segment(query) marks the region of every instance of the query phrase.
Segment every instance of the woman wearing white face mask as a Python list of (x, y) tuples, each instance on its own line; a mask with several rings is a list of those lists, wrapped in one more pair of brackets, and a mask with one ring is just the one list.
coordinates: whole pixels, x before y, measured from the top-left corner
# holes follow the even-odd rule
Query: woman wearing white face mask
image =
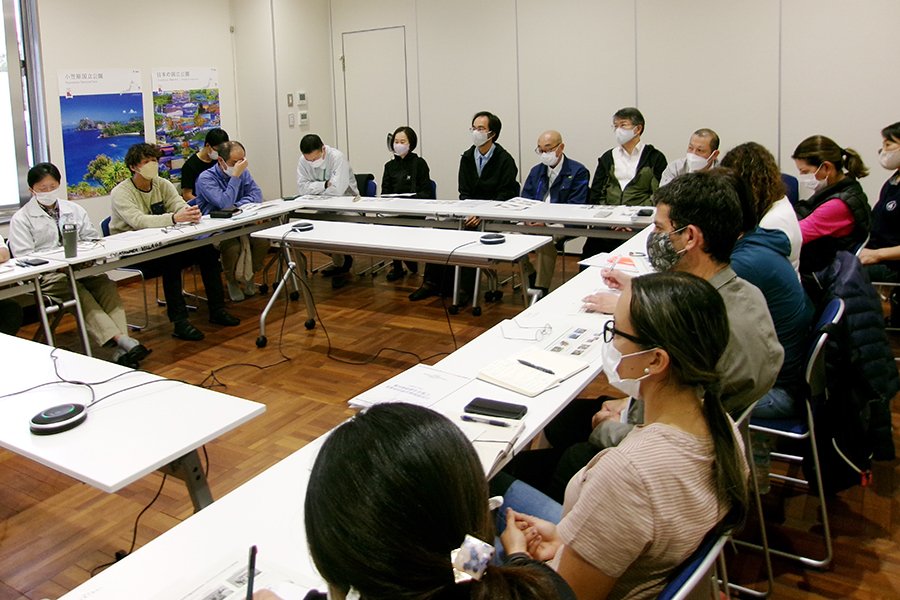
[(727, 344), (729, 330), (724, 301), (709, 283), (688, 273), (672, 272), (647, 275), (634, 279), (630, 290), (623, 291), (605, 335), (610, 345), (604, 356), (604, 370), (613, 385), (645, 401), (645, 424), (632, 431), (617, 447), (603, 450), (568, 483), (559, 526), (526, 513), (534, 506), (547, 507), (548, 498), (518, 480), (503, 490), (492, 484), (491, 493), (504, 492), (504, 503), (515, 511), (516, 526), (531, 539), (526, 548), (533, 558), (550, 561), (581, 599), (657, 597), (670, 573), (697, 547), (706, 533), (727, 521), (731, 524), (742, 521), (747, 507), (747, 468), (733, 422), (727, 417), (716, 392), (718, 379), (716, 365)]
[[(417, 148), (417, 135), (411, 127), (401, 126), (388, 136), (387, 143), (388, 149), (393, 155), (392, 159), (385, 164), (381, 185), (382, 195), (397, 194), (413, 194), (413, 198), (426, 199), (434, 199), (435, 194), (431, 184), (430, 171), (427, 162), (413, 151)], [(406, 273), (403, 267), (403, 261), (394, 260), (392, 270), (386, 276), (387, 281), (395, 281), (401, 279)], [(419, 265), (413, 261), (406, 261), (406, 265), (412, 273), (416, 273)]]
[[(39, 163), (29, 170), (26, 179), (34, 197), (15, 213), (10, 223), (10, 246), (13, 253), (19, 257), (38, 252), (54, 250), (62, 247), (62, 224), (73, 223), (76, 227), (79, 241), (97, 240), (101, 237), (84, 208), (65, 199), (66, 191), (61, 186), (61, 175), (57, 167), (50, 163)], [(78, 279), (77, 287), (88, 335), (95, 344), (112, 348), (111, 360), (124, 366), (135, 368), (151, 351), (129, 335), (124, 308), (115, 284), (104, 274)], [(42, 277), (42, 288), (45, 295), (64, 301), (72, 298), (68, 275), (61, 273), (51, 273)]]
[[(860, 260), (865, 267), (871, 281), (900, 283), (900, 121), (884, 128), (881, 132), (883, 138), (879, 158), (880, 165), (892, 173), (881, 189), (878, 202), (873, 209), (871, 236), (866, 248), (862, 250), (859, 256)], [(891, 326), (900, 326), (900, 293), (891, 293)]]
[(857, 152), (848, 148), (843, 148), (829, 138), (817, 134), (802, 141), (792, 155), (800, 174), (798, 178), (801, 188), (812, 192), (812, 196), (797, 203), (795, 208), (799, 221), (803, 243), (800, 259), (800, 273), (811, 273), (822, 269), (831, 264), (837, 251), (843, 250), (854, 252), (868, 236), (871, 225), (871, 210), (866, 196), (857, 179), (868, 176), (868, 170)]

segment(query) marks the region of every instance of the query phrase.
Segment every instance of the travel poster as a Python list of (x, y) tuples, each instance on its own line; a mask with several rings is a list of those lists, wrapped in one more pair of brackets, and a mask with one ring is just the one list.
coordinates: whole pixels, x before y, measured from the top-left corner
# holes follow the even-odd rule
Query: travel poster
[(157, 142), (164, 156), (160, 159), (160, 174), (176, 184), (180, 182), (181, 167), (190, 155), (201, 148), (207, 131), (221, 125), (217, 68), (174, 68), (170, 69), (154, 69), (152, 73), (154, 116), (154, 125)]
[(58, 73), (65, 175), (69, 200), (108, 195), (114, 186), (130, 175), (124, 163), (124, 156), (130, 146), (144, 140), (144, 126), (140, 71), (136, 69), (93, 69), (89, 70), (65, 70)]

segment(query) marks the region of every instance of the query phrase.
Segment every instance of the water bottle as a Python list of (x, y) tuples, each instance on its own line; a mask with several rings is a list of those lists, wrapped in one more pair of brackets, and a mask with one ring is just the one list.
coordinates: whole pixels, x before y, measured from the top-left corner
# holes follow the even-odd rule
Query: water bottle
[(78, 234), (77, 227), (73, 219), (73, 215), (70, 213), (64, 216), (64, 221), (62, 226), (63, 242), (65, 257), (68, 258), (74, 258), (77, 254), (77, 248)]

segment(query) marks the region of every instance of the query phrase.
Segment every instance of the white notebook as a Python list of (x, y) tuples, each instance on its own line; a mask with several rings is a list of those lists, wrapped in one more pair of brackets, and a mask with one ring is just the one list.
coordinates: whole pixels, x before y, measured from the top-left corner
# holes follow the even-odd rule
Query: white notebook
[(485, 381), (530, 397), (535, 396), (558, 385), (573, 375), (588, 367), (588, 362), (572, 356), (552, 352), (538, 348), (530, 348), (516, 355), (490, 363), (479, 372), (478, 379)]

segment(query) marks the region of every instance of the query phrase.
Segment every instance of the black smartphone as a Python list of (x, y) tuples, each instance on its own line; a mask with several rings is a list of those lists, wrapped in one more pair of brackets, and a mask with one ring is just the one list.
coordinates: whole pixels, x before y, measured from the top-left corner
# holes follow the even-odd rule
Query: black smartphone
[(44, 259), (38, 258), (25, 258), (18, 261), (23, 264), (29, 266), (40, 266), (48, 263), (49, 261)]
[(644, 209), (640, 209), (637, 213), (638, 216), (652, 216), (653, 214), (653, 209), (649, 208), (642, 208)]
[(511, 419), (521, 419), (527, 412), (527, 407), (523, 405), (494, 400), (478, 397), (469, 402), (464, 408), (464, 412), (474, 414)]

